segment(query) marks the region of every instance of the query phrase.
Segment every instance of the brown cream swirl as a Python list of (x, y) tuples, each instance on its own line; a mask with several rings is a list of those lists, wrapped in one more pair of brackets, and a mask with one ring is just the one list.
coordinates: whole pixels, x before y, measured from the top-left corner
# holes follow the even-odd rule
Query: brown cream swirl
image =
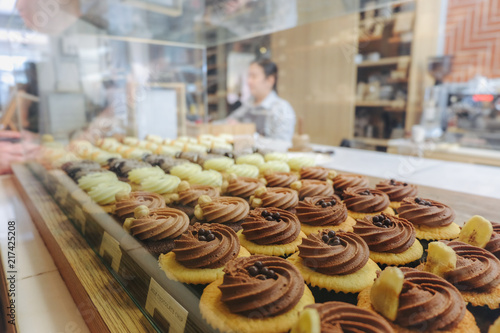
[(262, 201), (262, 207), (273, 207), (280, 208), (286, 210), (292, 209), (296, 207), (299, 201), (297, 191), (287, 188), (276, 187), (274, 188), (267, 188), (267, 191), (260, 197)]
[(201, 195), (207, 195), (213, 199), (219, 197), (219, 191), (215, 188), (211, 186), (201, 185), (196, 185), (192, 184), (189, 188), (183, 191), (178, 192), (179, 198), (179, 203), (183, 205), (193, 207), (197, 205), (198, 199)]
[[(173, 253), (175, 253), (176, 261), (188, 268), (215, 268), (222, 267), (237, 256), (240, 250), (239, 240), (235, 232), (227, 226), (215, 223), (213, 224), (204, 223), (204, 224), (196, 223), (187, 230), (181, 237), (175, 241)], [(212, 241), (200, 240), (198, 234), (202, 228), (205, 231), (210, 230), (215, 237)]]
[(362, 219), (358, 219), (356, 224), (353, 228), (355, 233), (361, 237), (367, 244), (371, 251), (380, 252), (400, 253), (409, 249), (415, 241), (416, 237), (415, 229), (412, 223), (402, 218), (382, 213), (377, 216), (383, 216), (383, 219), (389, 219), (392, 225), (385, 227), (374, 226), (373, 215), (367, 215)]
[(299, 247), (299, 256), (303, 259), (304, 265), (320, 273), (328, 275), (344, 275), (354, 273), (363, 268), (369, 259), (369, 250), (367, 245), (361, 237), (351, 232), (336, 232), (336, 236), (340, 239), (340, 245), (329, 245), (322, 239), (324, 235), (328, 235), (329, 230), (326, 229), (318, 233), (312, 233), (306, 238), (302, 238), (302, 243)]
[(322, 333), (342, 332), (351, 333), (393, 333), (394, 331), (389, 323), (381, 316), (375, 313), (344, 302), (333, 301), (320, 304), (319, 303), (306, 306), (306, 308), (312, 308), (317, 310), (320, 316)]
[[(295, 307), (300, 300), (304, 292), (305, 286), (303, 278), (298, 270), (288, 261), (278, 257), (265, 256), (259, 255), (254, 255), (250, 257), (240, 257), (226, 264), (224, 271), (223, 283), (218, 287), (221, 291), (221, 301), (227, 305), (231, 312), (252, 318), (263, 318), (276, 316), (286, 313)], [(254, 275), (249, 273), (249, 269), (259, 263), (264, 267), (272, 271), (276, 274), (276, 278), (265, 278), (264, 274)]]
[[(296, 216), (288, 211), (276, 208), (258, 208), (251, 211), (249, 215), (245, 218), (245, 221), (242, 225), (243, 230), (242, 232), (246, 239), (260, 245), (268, 245), (287, 244), (296, 240), (300, 232), (300, 223)], [(273, 220), (273, 221), (265, 220), (267, 219), (261, 215), (265, 211), (273, 214), (278, 212), (280, 216), (280, 221)]]
[(266, 179), (268, 188), (269, 187), (290, 187), (290, 185), (294, 182), (298, 180), (298, 176), (296, 174), (289, 172), (271, 172), (265, 174), (264, 177)]
[(487, 250), (458, 241), (441, 241), (453, 249), (457, 256), (456, 269), (445, 273), (445, 279), (454, 285), (458, 289), (464, 291), (468, 291), (472, 290), (476, 291), (492, 289), (500, 284), (500, 260)]
[(301, 181), (302, 185), (299, 191), (299, 199), (302, 200), (307, 197), (322, 196), (330, 196), (334, 194), (333, 186), (330, 182), (315, 180), (306, 179)]
[(499, 259), (500, 259), (500, 223), (491, 222), (493, 227), (493, 232), (492, 236), (490, 240), (485, 247), (485, 249), (489, 251)]
[(166, 206), (164, 198), (160, 195), (155, 193), (142, 191), (137, 191), (129, 193), (128, 198), (126, 198), (117, 201), (115, 205), (115, 214), (120, 221), (124, 222), (126, 218), (134, 217), (134, 209), (141, 205), (147, 206), (150, 210), (160, 208), (165, 208)]
[(227, 193), (233, 196), (244, 198), (248, 198), (253, 195), (257, 189), (263, 185), (263, 183), (257, 179), (248, 177), (239, 177), (230, 180), (227, 189)]
[(392, 180), (386, 180), (382, 181), (376, 185), (376, 189), (380, 190), (387, 194), (391, 201), (398, 202), (402, 200), (407, 197), (413, 197), (417, 195), (418, 191), (417, 186), (404, 182)]
[[(301, 223), (303, 223), (314, 226), (338, 225), (346, 221), (348, 215), (346, 206), (337, 195), (333, 195), (331, 196), (326, 196), (308, 197), (301, 201), (299, 203), (296, 208), (296, 214)], [(324, 207), (318, 204), (322, 200), (326, 202), (330, 202), (334, 199), (335, 205)]]
[(317, 166), (313, 166), (311, 167), (303, 167), (300, 172), (300, 175), (301, 179), (313, 179), (317, 180), (326, 181), (328, 178), (329, 173), (329, 169), (322, 167)]
[(158, 208), (150, 210), (148, 216), (133, 220), (130, 225), (130, 233), (135, 237), (141, 240), (155, 241), (167, 239), (173, 239), (179, 236), (187, 230), (189, 226), (189, 219), (186, 214), (179, 210), (171, 208)]
[(404, 267), (400, 269), (403, 271), (405, 278), (402, 291), (399, 297), (399, 307), (395, 323), (401, 326), (412, 329), (425, 330), (425, 332), (434, 332), (438, 330), (451, 330), (458, 325), (465, 315), (465, 303), (459, 291), (450, 283), (434, 274), (410, 268)]
[(367, 187), (349, 187), (344, 192), (344, 202), (349, 210), (354, 212), (367, 213), (380, 212), (387, 208), (390, 204), (389, 197), (383, 192), (375, 189), (371, 189)]
[(431, 206), (420, 204), (415, 201), (416, 197), (406, 197), (401, 203), (401, 205), (398, 209), (399, 216), (408, 220), (415, 225), (422, 225), (430, 227), (441, 227), (450, 225), (455, 219), (455, 213), (449, 206), (433, 200), (423, 199), (431, 204)]
[(217, 198), (214, 198), (211, 202), (201, 203), (200, 206), (203, 211), (204, 219), (208, 222), (226, 223), (237, 222), (242, 220), (248, 215), (250, 208), (248, 203), (244, 199), (236, 197), (221, 197)]
[(360, 175), (348, 174), (339, 174), (333, 179), (335, 191), (335, 194), (342, 196), (341, 195), (347, 188), (352, 187), (368, 187), (369, 183), (368, 179), (364, 176)]

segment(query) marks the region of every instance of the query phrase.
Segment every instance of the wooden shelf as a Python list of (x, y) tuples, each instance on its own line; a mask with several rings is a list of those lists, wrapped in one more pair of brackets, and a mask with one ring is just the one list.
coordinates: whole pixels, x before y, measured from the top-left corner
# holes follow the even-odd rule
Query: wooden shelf
[(395, 111), (404, 111), (406, 106), (406, 102), (402, 101), (380, 100), (378, 101), (356, 101), (356, 107), (371, 107), (375, 108), (379, 107), (384, 108), (389, 108), (394, 110)]
[(360, 137), (354, 137), (353, 141), (361, 143), (368, 145), (380, 146), (384, 146), (387, 147), (389, 142), (389, 139), (370, 138)]
[(397, 57), (393, 57), (383, 58), (379, 60), (375, 61), (366, 61), (362, 62), (357, 65), (358, 68), (363, 67), (370, 67), (385, 66), (396, 65), (399, 63), (405, 62), (409, 62), (411, 58), (410, 56), (399, 56)]

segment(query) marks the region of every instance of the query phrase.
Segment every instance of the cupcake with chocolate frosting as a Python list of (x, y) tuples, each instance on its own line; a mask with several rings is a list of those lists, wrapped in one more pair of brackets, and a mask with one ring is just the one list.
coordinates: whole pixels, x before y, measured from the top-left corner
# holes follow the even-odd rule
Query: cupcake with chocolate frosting
[(305, 309), (313, 309), (318, 312), (320, 319), (320, 326), (321, 332), (352, 332), (375, 333), (393, 333), (395, 332), (386, 319), (379, 315), (368, 310), (359, 308), (349, 303), (332, 301), (327, 303), (308, 305)]
[(405, 265), (418, 262), (423, 253), (423, 247), (417, 239), (415, 229), (410, 222), (402, 218), (382, 213), (378, 215), (370, 215), (366, 216), (362, 219), (358, 219), (353, 231), (362, 238), (367, 244), (370, 250), (370, 258), (379, 264), (396, 266)]
[(361, 237), (351, 232), (344, 232), (325, 229), (320, 232), (311, 234), (304, 238), (299, 246), (299, 252), (288, 258), (300, 271), (306, 283), (314, 287), (323, 288), (329, 291), (333, 291), (337, 293), (358, 293), (371, 285), (376, 277), (376, 272), (380, 269), (376, 263), (369, 258), (369, 249), (367, 245)]
[(168, 278), (185, 283), (194, 284), (208, 284), (223, 276), (223, 267), (232, 260), (236, 258), (250, 255), (247, 250), (241, 247), (237, 235), (230, 227), (216, 223), (212, 224), (204, 223), (205, 224), (195, 223), (174, 242), (174, 247), (172, 251), (159, 257), (159, 262), (160, 266)]
[(342, 198), (343, 198), (343, 193), (347, 188), (352, 187), (369, 187), (369, 182), (367, 177), (361, 175), (349, 174), (339, 174), (333, 179), (335, 194)]
[(348, 216), (347, 209), (345, 205), (338, 196), (334, 195), (329, 196), (320, 196), (308, 197), (301, 201), (299, 203), (296, 208), (296, 214), (301, 224), (301, 230), (307, 235), (318, 232), (326, 228), (332, 230), (337, 231), (341, 230), (346, 231), (353, 231), (353, 226), (357, 223), (352, 217)]
[(314, 299), (298, 270), (288, 261), (278, 257), (256, 255), (246, 258), (239, 258), (227, 263), (224, 269), (224, 276), (206, 287), (200, 299), (200, 310), (203, 317), (212, 327), (220, 332), (287, 332), (296, 324), (299, 312), (306, 306), (314, 303)]
[(290, 211), (290, 212), (295, 213), (295, 208), (299, 202), (298, 194), (295, 190), (288, 188), (283, 188), (279, 187), (269, 188), (263, 186), (258, 188), (253, 196), (251, 196), (249, 202), (252, 208), (257, 208), (261, 207), (265, 208), (270, 207), (278, 208)]
[[(456, 267), (443, 273), (443, 278), (455, 286), (462, 294), (464, 300), (474, 306), (486, 306), (493, 310), (499, 308), (500, 304), (500, 260), (487, 250), (458, 241), (442, 241), (456, 253)], [(430, 263), (426, 262), (416, 268), (428, 271)]]
[(301, 232), (300, 223), (297, 217), (293, 214), (287, 211), (277, 208), (258, 208), (251, 211), (242, 224), (242, 228), (238, 233), (241, 245), (247, 249), (252, 254), (260, 254), (274, 256), (287, 256), (296, 252), (305, 235)]
[(390, 203), (389, 198), (384, 192), (366, 187), (351, 187), (344, 190), (343, 198), (348, 210), (348, 214), (355, 219), (361, 219), (368, 215), (377, 215), (383, 213), (393, 215), (393, 211), (389, 206)]
[(500, 223), (492, 222), (491, 222), (493, 229), (493, 233), (489, 242), (486, 244), (485, 249), (489, 251), (499, 259), (500, 259)]
[(122, 227), (133, 236), (141, 241), (144, 245), (153, 255), (157, 256), (163, 253), (167, 253), (173, 249), (174, 245), (174, 240), (187, 230), (189, 226), (189, 219), (186, 214), (178, 210), (170, 208), (156, 208), (150, 209), (144, 205), (134, 208), (134, 217), (127, 218)]
[(298, 178), (297, 174), (290, 172), (277, 172), (269, 171), (264, 173), (263, 177), (267, 183), (266, 186), (271, 187), (286, 187), (286, 188), (290, 187), (292, 183), (297, 182)]
[(386, 180), (380, 182), (376, 185), (376, 189), (381, 191), (385, 193), (389, 196), (390, 202), (390, 207), (396, 210), (400, 207), (402, 200), (407, 197), (415, 197), (418, 193), (417, 186), (403, 182), (392, 179)]
[(234, 174), (230, 174), (227, 178), (227, 181), (224, 182), (222, 188), (223, 193), (227, 195), (239, 197), (244, 199), (248, 199), (256, 193), (254, 192), (260, 187), (264, 185), (259, 179), (247, 177), (238, 177)]
[(334, 194), (333, 184), (330, 180), (326, 181), (315, 180), (309, 179), (298, 181), (292, 184), (290, 188), (297, 190), (299, 196), (299, 200), (303, 200), (308, 197), (321, 196), (330, 196)]
[(217, 223), (224, 224), (230, 227), (235, 231), (241, 230), (241, 224), (249, 213), (250, 209), (249, 204), (244, 199), (236, 197), (223, 197), (213, 198), (203, 195), (198, 200), (198, 204), (195, 208), (195, 215), (194, 222), (199, 222)]
[(411, 222), (415, 226), (417, 238), (423, 240), (449, 240), (457, 238), (460, 232), (460, 227), (454, 222), (455, 218), (455, 213), (450, 207), (442, 203), (433, 200), (416, 197), (408, 197), (403, 200), (399, 209), (398, 208), (399, 217), (403, 218)]
[(169, 204), (170, 207), (178, 209), (182, 211), (187, 214), (190, 218), (194, 218), (194, 210), (200, 196), (206, 195), (213, 199), (219, 197), (219, 190), (214, 187), (206, 185), (200, 185), (190, 184), (186, 181), (182, 181), (179, 185), (177, 189), (177, 193), (178, 197), (175, 201)]
[(337, 173), (333, 170), (318, 166), (310, 166), (308, 167), (303, 167), (300, 171), (300, 178), (303, 179), (311, 179), (323, 181), (329, 180), (333, 180), (337, 175)]
[[(466, 310), (466, 305), (459, 291), (450, 283), (434, 274), (422, 271), (412, 268), (403, 267), (399, 269), (404, 273), (404, 281), (399, 297), (396, 319), (389, 322), (397, 332), (430, 332), (479, 333), (479, 329), (472, 314)], [(358, 298), (358, 307), (376, 312), (371, 302), (370, 296), (371, 288), (367, 288), (361, 292)]]
[(150, 210), (161, 208), (166, 208), (165, 201), (161, 195), (155, 193), (149, 192), (140, 191), (136, 191), (128, 194), (126, 193), (116, 195), (116, 201), (114, 210), (114, 214), (119, 221), (123, 223), (126, 219), (134, 216), (134, 210), (138, 207), (142, 205), (146, 206)]

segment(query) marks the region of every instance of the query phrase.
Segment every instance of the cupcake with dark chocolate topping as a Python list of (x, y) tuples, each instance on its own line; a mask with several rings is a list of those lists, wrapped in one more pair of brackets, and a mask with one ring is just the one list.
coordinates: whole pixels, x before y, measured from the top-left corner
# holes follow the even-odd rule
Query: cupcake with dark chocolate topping
[(344, 232), (325, 229), (320, 232), (311, 234), (304, 238), (299, 246), (299, 252), (288, 258), (300, 271), (306, 283), (314, 287), (323, 288), (329, 291), (333, 291), (337, 293), (358, 293), (371, 285), (376, 277), (376, 272), (380, 269), (376, 263), (369, 258), (369, 249), (367, 245), (361, 237), (351, 232)]
[(352, 187), (359, 187), (357, 186), (365, 187), (369, 187), (369, 181), (365, 176), (352, 174), (339, 174), (333, 179), (335, 194), (342, 198), (343, 198), (343, 193), (347, 188)]
[(332, 196), (334, 193), (333, 184), (330, 180), (324, 181), (308, 179), (298, 181), (292, 184), (290, 188), (297, 190), (299, 196), (299, 200), (303, 200), (308, 197), (323, 196)]
[(409, 264), (416, 265), (419, 261), (423, 254), (423, 249), (421, 244), (416, 238), (416, 233), (412, 224), (408, 221), (402, 218), (382, 213), (378, 215), (370, 215), (366, 216), (362, 219), (358, 219), (353, 231), (362, 238), (367, 244), (370, 250), (370, 258), (379, 264), (384, 265), (400, 266)]
[(254, 255), (246, 258), (239, 258), (227, 263), (224, 269), (224, 276), (206, 287), (200, 299), (200, 310), (203, 317), (212, 327), (220, 332), (240, 332), (244, 333), (263, 332), (288, 332), (297, 322), (299, 312), (306, 306), (314, 303), (314, 299), (298, 270), (288, 261), (278, 257)]
[(344, 202), (346, 205), (350, 216), (355, 219), (361, 219), (368, 215), (377, 215), (383, 213), (391, 215), (394, 215), (393, 209), (389, 207), (390, 202), (388, 196), (383, 192), (378, 190), (365, 187), (349, 187), (344, 192)]
[(308, 197), (301, 201), (299, 203), (296, 208), (296, 214), (301, 224), (301, 230), (307, 235), (319, 232), (325, 228), (336, 231), (340, 230), (347, 231), (353, 231), (353, 226), (357, 223), (352, 217), (348, 216), (347, 209), (345, 205), (338, 196), (333, 195), (331, 196), (322, 196)]
[(251, 211), (242, 224), (243, 229), (238, 232), (241, 245), (247, 249), (252, 254), (259, 254), (275, 256), (287, 256), (296, 252), (305, 235), (301, 232), (300, 223), (297, 217), (293, 214), (287, 211), (277, 208), (258, 208)]
[(398, 210), (399, 216), (411, 222), (415, 226), (417, 238), (423, 240), (449, 240), (457, 238), (460, 232), (460, 227), (454, 222), (455, 218), (455, 213), (450, 207), (442, 203), (433, 200), (416, 197), (408, 197), (403, 200), (399, 209)]
[(418, 190), (416, 185), (409, 184), (406, 182), (397, 181), (393, 179), (385, 180), (380, 182), (376, 185), (376, 189), (381, 191), (385, 193), (389, 196), (390, 202), (390, 207), (396, 210), (400, 207), (402, 200), (407, 197), (413, 197), (418, 194)]
[(194, 284), (208, 284), (223, 276), (223, 269), (226, 264), (235, 258), (250, 255), (247, 250), (241, 247), (236, 233), (230, 228), (224, 225), (216, 223), (212, 224), (203, 223), (205, 224), (195, 223), (174, 242), (174, 247), (171, 252), (159, 257), (159, 262), (160, 266), (168, 278), (185, 283)]
[(230, 227), (235, 231), (241, 230), (241, 224), (249, 213), (250, 209), (249, 204), (244, 199), (236, 197), (225, 197), (211, 198), (203, 194), (198, 200), (198, 204), (195, 208), (195, 215), (194, 222), (199, 222), (218, 223), (226, 225)]
[[(377, 281), (373, 286), (362, 291), (358, 298), (358, 307), (375, 312), (386, 311), (390, 307), (395, 306), (395, 319), (386, 318), (397, 332), (427, 332), (480, 333), (472, 314), (466, 310), (466, 305), (459, 291), (450, 283), (434, 274), (407, 267), (397, 268), (389, 267), (385, 269), (400, 270), (402, 275), (402, 289), (397, 293), (392, 293), (399, 281), (388, 281), (378, 290), (391, 288), (385, 293), (388, 297), (381, 298), (375, 293)], [(376, 310), (373, 302), (384, 302), (390, 297), (394, 299), (380, 310)], [(381, 273), (377, 280), (383, 278)]]
[(295, 190), (288, 188), (275, 187), (267, 188), (263, 186), (258, 188), (253, 196), (251, 196), (249, 202), (252, 208), (265, 207), (263, 208), (271, 207), (283, 209), (295, 213), (295, 209), (299, 201), (298, 194)]
[(186, 214), (178, 210), (170, 208), (156, 208), (150, 209), (143, 205), (135, 208), (134, 213), (134, 217), (127, 218), (122, 227), (133, 236), (141, 241), (149, 252), (156, 256), (161, 254), (170, 252), (174, 246), (174, 240), (187, 230), (189, 226), (189, 219)]

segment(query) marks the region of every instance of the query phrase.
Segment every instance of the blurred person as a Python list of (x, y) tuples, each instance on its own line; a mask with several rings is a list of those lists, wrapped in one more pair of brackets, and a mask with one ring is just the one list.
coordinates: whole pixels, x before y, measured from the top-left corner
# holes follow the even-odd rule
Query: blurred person
[(261, 59), (253, 62), (249, 65), (247, 82), (252, 97), (240, 107), (228, 116), (225, 120), (228, 123), (255, 123), (257, 132), (266, 137), (291, 142), (294, 132), (296, 120), (295, 112), (289, 103), (285, 100), (279, 97), (276, 90), (278, 74), (278, 68), (276, 64), (268, 59)]
[[(22, 163), (29, 159), (33, 159), (36, 155), (39, 149), (38, 145), (35, 145), (27, 143), (21, 143), (22, 134), (18, 132), (6, 130), (0, 130), (0, 175), (8, 174), (12, 172), (11, 165), (13, 163)], [(30, 141), (28, 138), (22, 138), (27, 140), (25, 141)], [(28, 136), (33, 134), (27, 134)]]

